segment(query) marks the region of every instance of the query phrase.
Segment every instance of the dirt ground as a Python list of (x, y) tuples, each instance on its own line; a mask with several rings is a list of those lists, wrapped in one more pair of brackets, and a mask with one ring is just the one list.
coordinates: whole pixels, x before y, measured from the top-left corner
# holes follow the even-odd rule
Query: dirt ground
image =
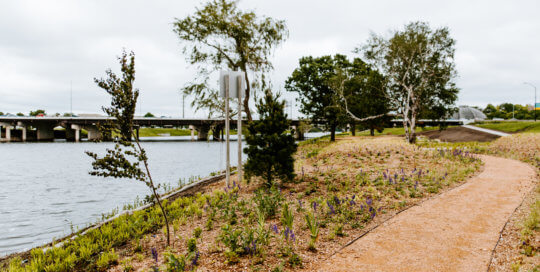
[(484, 172), (473, 178), (465, 184), (408, 210), (391, 219), (322, 263), (316, 271), (485, 271), (489, 263), (500, 233), (509, 217), (533, 187), (536, 174), (533, 168), (527, 164), (513, 160), (488, 156), (481, 156), (485, 164)]
[[(520, 233), (524, 221), (529, 214), (531, 205), (536, 201), (537, 197), (538, 184), (537, 182), (536, 189), (531, 191), (524, 200), (522, 204), (512, 216), (501, 235), (501, 238), (494, 252), (492, 261), (489, 272), (495, 272), (512, 271), (514, 265), (519, 263), (519, 271), (534, 271), (534, 268), (540, 266), (540, 254), (538, 254), (528, 257), (522, 253)], [(540, 237), (537, 236), (535, 241), (530, 243), (537, 246), (540, 244)]]
[(471, 141), (486, 142), (492, 141), (500, 137), (500, 136), (495, 135), (483, 132), (462, 127), (452, 127), (442, 131), (437, 130), (421, 132), (417, 134), (430, 138), (428, 139), (437, 139), (444, 142), (467, 142)]

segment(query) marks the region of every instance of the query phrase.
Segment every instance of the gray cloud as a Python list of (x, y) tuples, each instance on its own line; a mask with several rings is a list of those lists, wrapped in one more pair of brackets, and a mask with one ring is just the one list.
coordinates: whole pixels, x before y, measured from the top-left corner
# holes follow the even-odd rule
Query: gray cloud
[[(43, 108), (50, 112), (69, 112), (70, 82), (73, 82), (73, 110), (79, 113), (100, 112), (100, 106), (108, 103), (108, 98), (93, 82), (93, 77), (102, 77), (106, 68), (117, 69), (116, 57), (124, 47), (136, 52), (137, 84), (141, 91), (138, 113), (152, 112), (159, 115), (181, 115), (181, 99), (178, 90), (193, 77), (193, 69), (185, 62), (179, 41), (172, 31), (172, 22), (194, 11), (199, 1), (65, 1), (6, 1), (1, 1), (0, 20), (0, 111), (14, 112)], [(243, 0), (240, 5), (248, 9), (255, 9), (258, 13), (287, 21), (291, 37), (274, 54), (275, 71), (271, 73), (274, 86), (279, 90), (301, 56), (343, 53), (353, 57), (352, 50), (366, 40), (370, 31), (383, 34), (401, 27), (408, 22), (418, 20), (428, 21), (433, 27), (448, 26), (457, 42), (456, 61), (459, 74), (458, 85), (461, 89), (459, 104), (480, 105), (505, 102), (532, 103), (533, 97), (532, 87), (521, 84), (526, 80), (540, 87), (540, 54), (538, 50), (540, 46), (540, 21), (535, 13), (540, 7), (538, 1), (347, 1), (281, 1)], [(286, 99), (293, 99), (295, 94), (285, 94)], [(193, 116), (192, 111), (186, 110), (187, 115)]]

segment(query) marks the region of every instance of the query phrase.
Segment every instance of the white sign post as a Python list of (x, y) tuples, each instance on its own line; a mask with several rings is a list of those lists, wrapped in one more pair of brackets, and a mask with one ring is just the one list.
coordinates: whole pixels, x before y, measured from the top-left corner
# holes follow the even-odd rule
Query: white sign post
[(229, 139), (230, 133), (229, 118), (229, 99), (230, 97), (238, 99), (237, 132), (238, 142), (238, 165), (237, 169), (238, 177), (238, 182), (240, 183), (242, 179), (242, 117), (242, 98), (245, 91), (245, 81), (243, 72), (239, 71), (221, 71), (220, 76), (220, 95), (225, 98), (225, 120), (226, 142), (226, 183), (229, 187), (230, 179), (230, 146)]

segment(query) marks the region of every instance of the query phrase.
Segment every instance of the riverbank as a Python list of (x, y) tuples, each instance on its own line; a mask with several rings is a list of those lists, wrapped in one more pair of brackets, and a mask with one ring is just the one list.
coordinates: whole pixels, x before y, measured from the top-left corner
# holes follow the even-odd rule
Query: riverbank
[[(43, 254), (40, 249), (33, 250), (28, 261), (35, 266), (52, 266), (59, 271), (69, 267), (81, 270), (103, 270), (122, 271), (171, 265), (171, 260), (186, 258), (194, 265), (203, 270), (237, 270), (254, 269), (267, 270), (306, 267), (328, 256), (374, 225), (402, 210), (463, 181), (480, 169), (480, 162), (473, 156), (464, 152), (442, 153), (420, 149), (404, 143), (402, 139), (393, 137), (339, 137), (337, 142), (331, 144), (327, 139), (312, 140), (302, 143), (296, 157), (296, 178), (294, 183), (284, 184), (279, 190), (261, 188), (261, 183), (255, 180), (248, 184), (234, 184), (227, 188), (222, 181), (205, 187), (205, 191), (190, 197), (182, 197), (170, 202), (166, 207), (171, 218), (172, 244), (170, 248), (165, 247), (163, 223), (157, 210), (153, 208), (120, 217), (112, 222)], [(187, 243), (195, 244), (197, 255), (188, 253)], [(20, 260), (11, 258), (12, 268), (15, 272)], [(47, 256), (62, 256), (55, 259)]]

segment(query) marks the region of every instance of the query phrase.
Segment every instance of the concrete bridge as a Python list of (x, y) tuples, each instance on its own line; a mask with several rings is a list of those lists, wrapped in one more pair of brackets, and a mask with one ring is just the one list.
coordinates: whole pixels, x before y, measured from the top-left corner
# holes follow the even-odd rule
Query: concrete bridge
[[(111, 117), (4, 117), (0, 116), (0, 141), (8, 142), (13, 141), (52, 141), (55, 139), (64, 139), (77, 142), (82, 139), (81, 130), (86, 130), (88, 134), (88, 140), (101, 140), (103, 137), (98, 128), (99, 124), (103, 125), (115, 119)], [(212, 130), (213, 140), (219, 140), (224, 128), (224, 119), (194, 119), (172, 118), (149, 118), (137, 117), (133, 120), (137, 136), (138, 138), (140, 127), (187, 127), (191, 130), (192, 140), (196, 130), (197, 132), (197, 140), (202, 141), (208, 140), (210, 130)], [(298, 127), (300, 120), (291, 120), (291, 127), (294, 128)], [(303, 135), (300, 131), (296, 130), (296, 139), (302, 139)], [(232, 119), (230, 122), (231, 127), (236, 127), (237, 121)], [(58, 127), (65, 129), (63, 130), (54, 130)]]

